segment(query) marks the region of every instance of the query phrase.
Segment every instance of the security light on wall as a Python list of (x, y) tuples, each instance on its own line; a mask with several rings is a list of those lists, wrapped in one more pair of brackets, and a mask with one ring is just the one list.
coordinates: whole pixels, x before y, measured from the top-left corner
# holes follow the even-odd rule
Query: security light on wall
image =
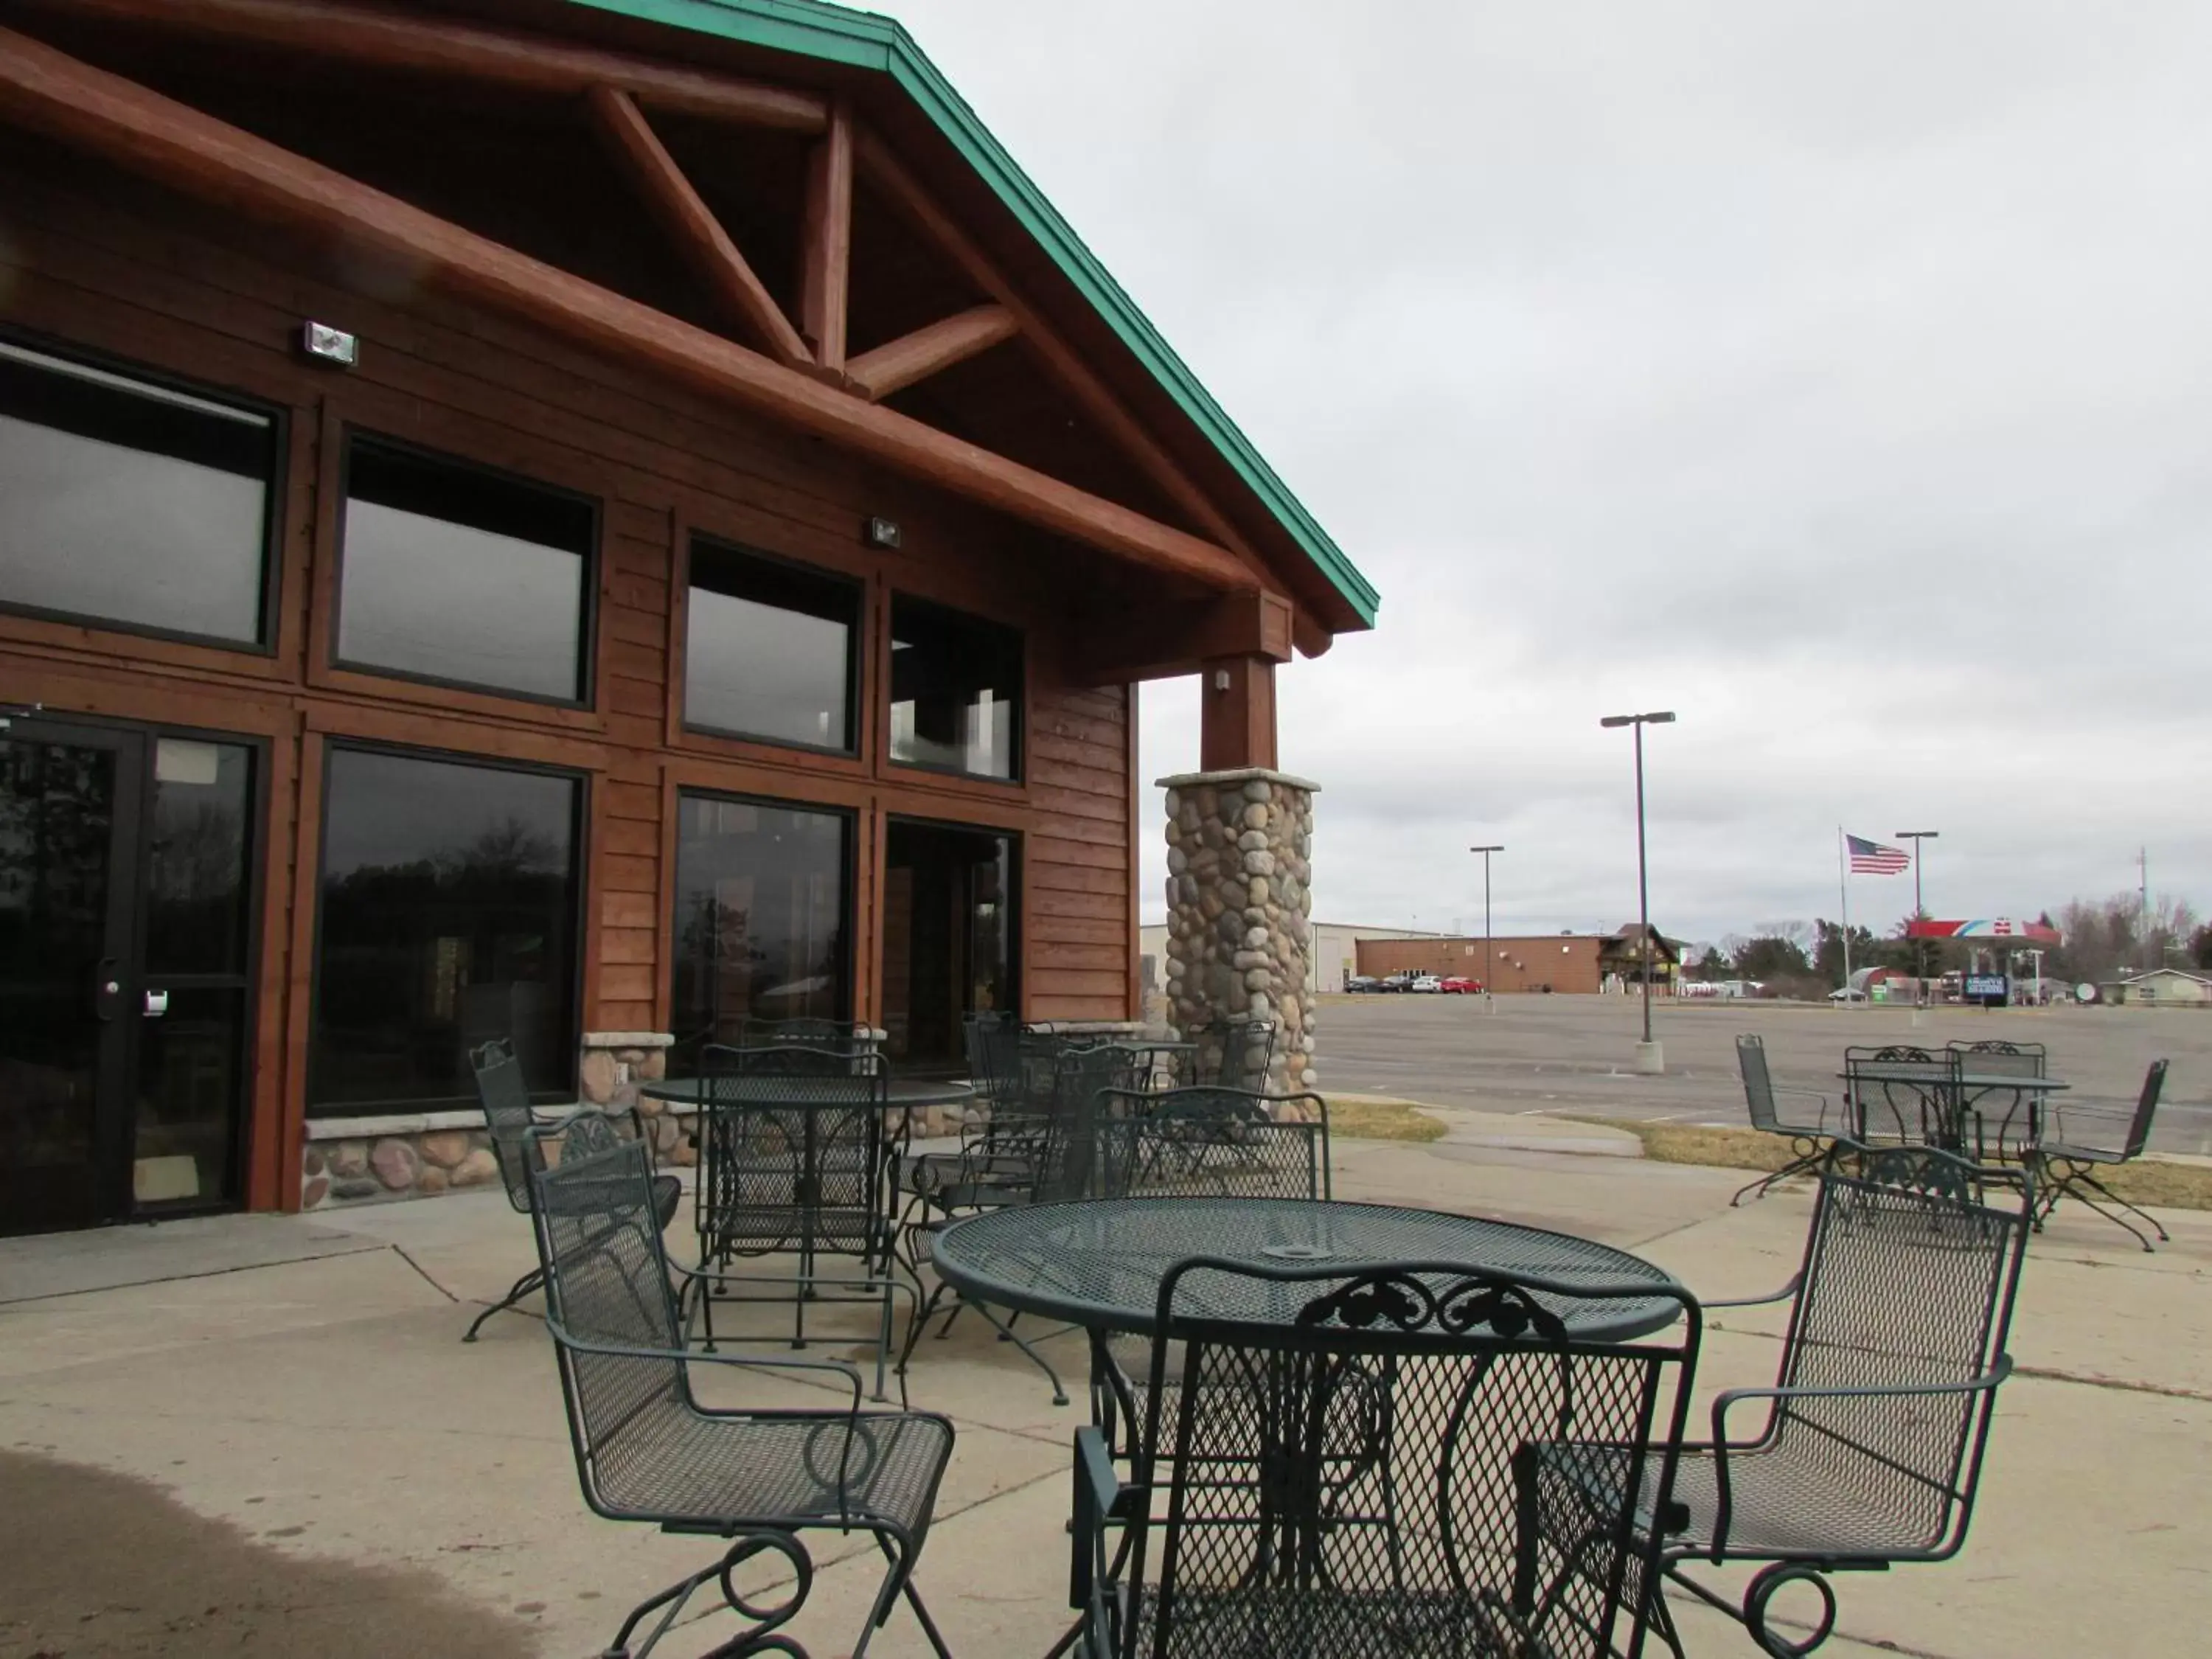
[(872, 516), (866, 521), (864, 532), (864, 542), (871, 547), (895, 550), (902, 546), (902, 531), (897, 522), (880, 516)]
[(1231, 674), (1229, 670), (1224, 668), (1215, 670), (1212, 678), (1212, 689), (1217, 691), (1226, 692), (1231, 687)]
[(301, 325), (301, 347), (307, 356), (336, 367), (350, 368), (357, 366), (359, 359), (359, 343), (357, 335), (311, 320)]

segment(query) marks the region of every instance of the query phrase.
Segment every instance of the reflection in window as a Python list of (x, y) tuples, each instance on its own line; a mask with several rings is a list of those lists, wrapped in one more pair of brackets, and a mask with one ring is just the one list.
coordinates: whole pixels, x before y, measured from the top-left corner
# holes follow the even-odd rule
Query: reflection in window
[(848, 816), (687, 793), (681, 798), (676, 882), (673, 1031), (687, 1051), (702, 1040), (735, 1040), (746, 1018), (846, 1018), (850, 999), (848, 919), (850, 821)]
[(270, 488), (276, 467), (276, 423), (268, 416), (146, 383), (0, 341), (0, 603), (249, 645), (261, 641)]
[(860, 588), (849, 580), (747, 555), (700, 539), (691, 550), (685, 665), (684, 719), (690, 726), (840, 750), (854, 748), (851, 719), (852, 649), (859, 614)]
[(893, 597), (890, 708), (890, 757), (896, 762), (1010, 781), (1019, 776), (1018, 745), (1024, 677), (1022, 635), (1016, 630), (908, 598)]
[(337, 652), (344, 663), (573, 702), (585, 696), (583, 623), (586, 575), (596, 535), (595, 508), (582, 498), (356, 437), (348, 452)]
[(963, 1055), (963, 1020), (972, 1013), (1018, 1012), (1019, 1002), (1015, 905), (1019, 890), (1017, 842), (1012, 836), (995, 831), (894, 819), (887, 824), (885, 841), (883, 1012), (890, 1054), (896, 1060), (924, 1062), (958, 1061)]
[(156, 740), (152, 841), (147, 873), (147, 969), (155, 975), (243, 973), (246, 957), (248, 809), (252, 751), (246, 746), (164, 737)]
[(577, 784), (573, 779), (422, 757), (333, 747), (328, 760), (310, 1109), (472, 1105), (467, 1049), (496, 1036), (511, 1038), (534, 1091), (560, 1094), (573, 1084), (576, 1055)]

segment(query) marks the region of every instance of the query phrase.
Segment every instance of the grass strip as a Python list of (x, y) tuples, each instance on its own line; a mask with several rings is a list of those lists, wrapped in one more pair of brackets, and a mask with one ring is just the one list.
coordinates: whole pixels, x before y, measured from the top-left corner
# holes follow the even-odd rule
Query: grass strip
[[(1642, 1143), (1647, 1160), (1771, 1172), (1783, 1168), (1796, 1157), (1790, 1143), (1779, 1137), (1747, 1129), (1722, 1128), (1592, 1116), (1585, 1120), (1633, 1133)], [(2151, 1160), (2140, 1160), (2124, 1167), (2097, 1170), (2098, 1177), (2117, 1195), (2147, 1208), (2212, 1210), (2212, 1169)]]
[(1328, 1102), (1328, 1126), (1333, 1137), (1425, 1142), (1438, 1139), (1447, 1133), (1447, 1126), (1441, 1121), (1419, 1110), (1413, 1103), (1393, 1100), (1331, 1098)]

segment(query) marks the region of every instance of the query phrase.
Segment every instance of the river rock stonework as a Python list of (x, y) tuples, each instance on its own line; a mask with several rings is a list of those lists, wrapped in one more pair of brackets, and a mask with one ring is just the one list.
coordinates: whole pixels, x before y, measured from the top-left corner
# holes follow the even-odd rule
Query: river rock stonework
[(1255, 769), (1176, 775), (1159, 781), (1167, 790), (1168, 912), (1165, 994), (1174, 1022), (1184, 1032), (1221, 1018), (1271, 1018), (1278, 1028), (1267, 1081), (1270, 1093), (1294, 1093), (1316, 1088), (1314, 1011), (1306, 1006), (1305, 988), (1310, 947), (1312, 801), (1317, 785), (1272, 770)]

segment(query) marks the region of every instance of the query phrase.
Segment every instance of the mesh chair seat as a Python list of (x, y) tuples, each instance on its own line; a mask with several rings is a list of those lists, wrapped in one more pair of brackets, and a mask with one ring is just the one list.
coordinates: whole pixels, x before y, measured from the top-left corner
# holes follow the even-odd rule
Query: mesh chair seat
[(651, 1431), (629, 1446), (620, 1435), (594, 1445), (593, 1460), (599, 1498), (611, 1510), (672, 1528), (723, 1532), (745, 1525), (790, 1525), (796, 1519), (828, 1524), (888, 1522), (913, 1535), (917, 1551), (952, 1443), (952, 1428), (942, 1418), (884, 1413), (852, 1422), (844, 1413), (749, 1413), (741, 1417), (690, 1411), (651, 1413)]
[(1511, 1613), (1498, 1600), (1449, 1593), (1348, 1592), (1261, 1586), (1229, 1589), (1177, 1589), (1174, 1618), (1164, 1646), (1157, 1645), (1159, 1601), (1149, 1585), (1133, 1592), (1137, 1654), (1183, 1659), (1217, 1655), (1236, 1659), (1249, 1655), (1326, 1655), (1333, 1659), (1511, 1659), (1544, 1651), (1520, 1631)]

